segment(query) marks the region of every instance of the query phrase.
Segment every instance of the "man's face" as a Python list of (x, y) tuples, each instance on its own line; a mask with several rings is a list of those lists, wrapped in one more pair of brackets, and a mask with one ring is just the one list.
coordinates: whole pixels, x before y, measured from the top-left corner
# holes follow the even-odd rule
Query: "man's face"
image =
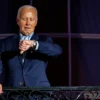
[(20, 14), (20, 16), (21, 17), (17, 18), (17, 23), (19, 27), (20, 33), (22, 33), (24, 35), (29, 35), (33, 32), (34, 32), (35, 27), (37, 24), (37, 19), (36, 10), (34, 9), (23, 9)]

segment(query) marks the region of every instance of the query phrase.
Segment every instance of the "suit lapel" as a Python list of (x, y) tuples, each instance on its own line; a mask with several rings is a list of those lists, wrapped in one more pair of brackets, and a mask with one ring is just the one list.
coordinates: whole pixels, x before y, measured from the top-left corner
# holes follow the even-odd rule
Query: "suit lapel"
[(18, 50), (19, 42), (19, 35), (15, 35), (13, 39), (13, 50), (17, 50), (18, 52), (19, 48)]
[(17, 55), (20, 65), (23, 66), (22, 61), (22, 55), (20, 54), (19, 47), (20, 36), (19, 35), (15, 35), (15, 37), (13, 39), (13, 50), (16, 51), (17, 49)]
[(31, 39), (32, 40), (38, 40), (40, 38), (35, 34), (34, 34)]

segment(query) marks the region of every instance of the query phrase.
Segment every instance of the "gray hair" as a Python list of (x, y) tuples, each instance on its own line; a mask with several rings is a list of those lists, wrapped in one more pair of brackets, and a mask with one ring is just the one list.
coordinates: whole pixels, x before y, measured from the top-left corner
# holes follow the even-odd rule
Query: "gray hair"
[(36, 8), (36, 7), (29, 5), (23, 5), (25, 6), (21, 6), (18, 10), (17, 14), (17, 18), (20, 18), (21, 11), (24, 9), (34, 9), (36, 11), (36, 15), (38, 18), (38, 12)]

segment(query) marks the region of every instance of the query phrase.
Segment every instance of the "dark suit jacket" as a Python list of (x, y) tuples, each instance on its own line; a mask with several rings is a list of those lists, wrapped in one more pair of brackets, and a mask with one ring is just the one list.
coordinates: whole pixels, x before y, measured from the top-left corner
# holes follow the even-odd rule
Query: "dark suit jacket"
[(45, 72), (47, 65), (47, 63), (50, 57), (57, 56), (60, 54), (61, 54), (62, 50), (57, 44), (54, 44), (51, 38), (48, 38), (44, 36), (39, 36), (35, 35), (30, 39), (33, 40), (33, 39), (36, 40), (39, 42), (39, 46), (38, 50), (34, 50), (31, 48), (27, 51), (26, 52), (25, 62), (26, 63), (22, 64), (22, 56), (19, 52), (19, 48), (18, 50), (19, 44), (19, 35), (15, 35), (6, 38), (2, 40), (1, 39), (0, 46), (1, 58), (2, 64), (2, 66), (0, 62), (0, 72), (3, 73), (2, 77), (4, 77), (4, 81), (1, 83), (4, 84), (6, 86), (17, 87), (28, 86), (26, 87), (39, 86), (50, 86), (50, 84), (46, 76), (46, 72)]

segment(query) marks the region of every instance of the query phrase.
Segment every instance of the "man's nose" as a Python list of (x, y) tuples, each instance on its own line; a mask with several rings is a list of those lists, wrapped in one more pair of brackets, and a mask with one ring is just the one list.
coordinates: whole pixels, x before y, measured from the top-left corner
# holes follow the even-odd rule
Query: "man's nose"
[(30, 20), (28, 18), (26, 21), (26, 25), (29, 25), (30, 24)]

